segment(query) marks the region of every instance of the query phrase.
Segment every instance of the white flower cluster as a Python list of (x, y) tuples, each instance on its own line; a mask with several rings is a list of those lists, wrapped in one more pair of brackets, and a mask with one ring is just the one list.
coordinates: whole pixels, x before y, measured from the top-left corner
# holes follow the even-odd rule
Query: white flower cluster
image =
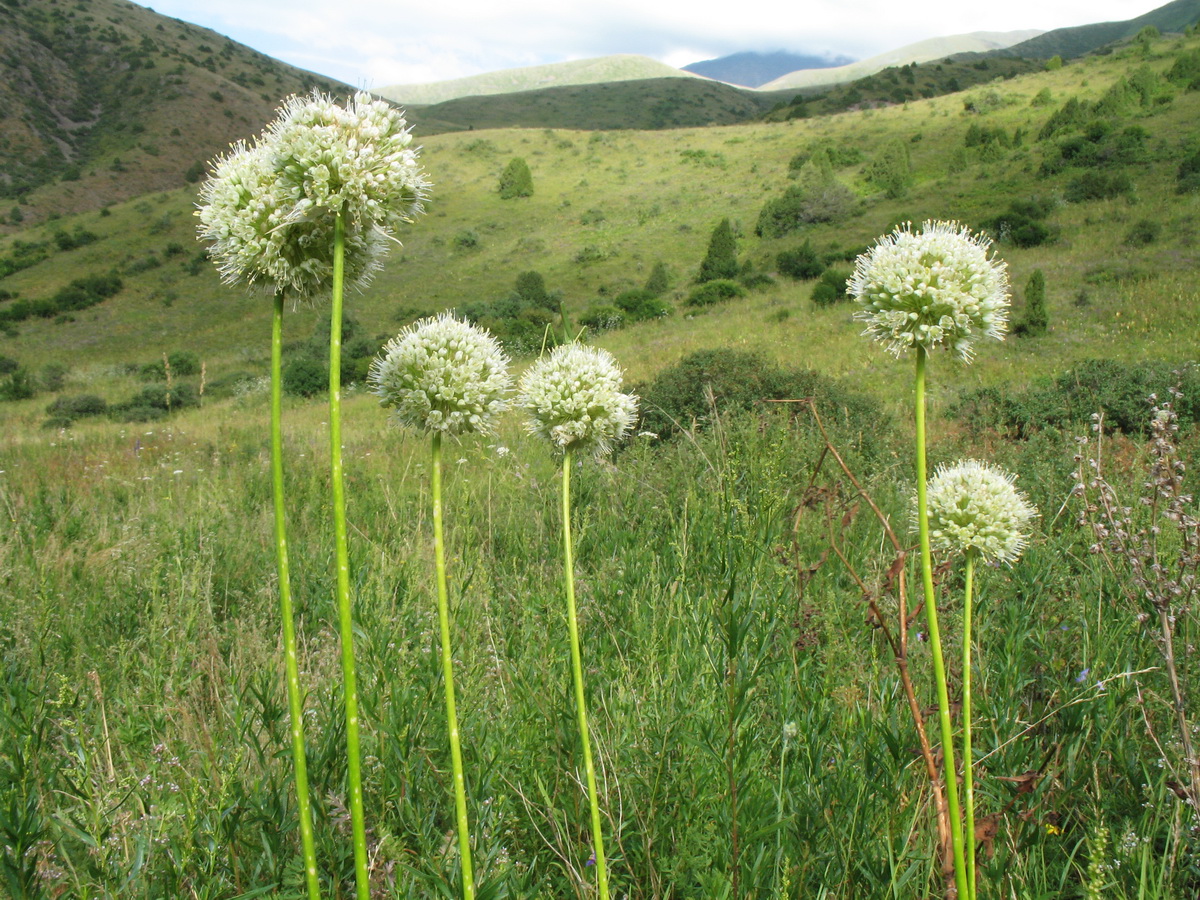
[(1006, 266), (1003, 261), (988, 255), (991, 241), (954, 222), (926, 221), (917, 233), (909, 223), (882, 238), (869, 251), (859, 257), (848, 285), (850, 294), (861, 307), (854, 317), (867, 323), (864, 333), (885, 344), (895, 356), (919, 346), (929, 351), (940, 345), (950, 348), (961, 360), (970, 361), (974, 341), (981, 336), (1002, 340), (1006, 332), (1009, 303)]
[(449, 312), (415, 322), (384, 346), (383, 355), (373, 361), (367, 380), (383, 406), (392, 408), (395, 421), (423, 431), (455, 435), (470, 432), (489, 432), (497, 415), (507, 407), (505, 397), (510, 385), (506, 356), (490, 333), (453, 317)]
[(292, 97), (254, 145), (240, 142), (213, 164), (213, 176), (202, 186), (199, 209), (200, 237), (213, 243), (210, 253), (227, 283), (260, 284), (304, 298), (329, 291), (332, 282), (334, 221), (340, 211), (345, 223), (345, 278), (360, 287), (379, 266), (397, 226), (421, 212), (428, 190), (404, 117), (397, 110), (363, 92), (355, 95), (345, 109), (316, 91), (309, 98)]
[(574, 343), (556, 347), (549, 356), (539, 359), (527, 371), (519, 384), (520, 404), (530, 417), (528, 427), (531, 433), (545, 438), (562, 451), (588, 451), (602, 457), (610, 451), (613, 443), (623, 438), (631, 428), (637, 409), (636, 396), (621, 392), (622, 374), (614, 358), (605, 350)]
[(988, 463), (975, 460), (965, 460), (950, 466), (940, 466), (928, 484), (927, 493), (931, 545), (937, 549), (950, 552), (976, 553), (984, 559), (1012, 563), (1019, 557), (1028, 541), (1027, 527), (1038, 511), (1014, 485), (1014, 476)]

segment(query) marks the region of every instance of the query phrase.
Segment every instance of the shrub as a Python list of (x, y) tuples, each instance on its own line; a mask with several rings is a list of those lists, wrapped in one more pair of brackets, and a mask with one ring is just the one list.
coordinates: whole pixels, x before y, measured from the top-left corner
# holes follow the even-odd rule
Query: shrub
[[(831, 425), (847, 426), (852, 432), (871, 435), (880, 434), (888, 419), (875, 402), (846, 390), (833, 380), (812, 371), (784, 369), (754, 353), (730, 348), (721, 348), (693, 352), (674, 365), (661, 370), (652, 382), (637, 386), (636, 391), (641, 396), (639, 430), (651, 431), (665, 438), (684, 428), (709, 425), (714, 412), (720, 415), (763, 411), (772, 405), (762, 401), (815, 398), (818, 408)], [(794, 414), (804, 414), (802, 405), (781, 405)]]
[(1068, 202), (1075, 203), (1114, 198), (1119, 196), (1131, 194), (1133, 190), (1132, 180), (1125, 173), (1105, 174), (1101, 172), (1089, 171), (1071, 181), (1064, 190), (1064, 197)]
[[(1012, 391), (1002, 387), (989, 387), (967, 393), (950, 411), (973, 430), (994, 429), (1023, 440), (1044, 429), (1084, 431), (1093, 413), (1102, 412), (1106, 429), (1142, 436), (1150, 434), (1151, 403), (1147, 400), (1153, 393), (1160, 398), (1168, 397), (1170, 388), (1177, 383), (1176, 366), (1159, 360), (1132, 364), (1105, 359), (1085, 360), (1059, 377), (1038, 379), (1023, 391)], [(1181, 422), (1200, 422), (1200, 367), (1191, 364), (1181, 371), (1184, 396), (1177, 409)]]
[(281, 374), (283, 391), (294, 396), (311, 397), (327, 390), (329, 382), (328, 366), (310, 356), (296, 356), (288, 361), (284, 366)]
[(747, 296), (747, 289), (736, 281), (720, 279), (704, 283), (695, 287), (689, 294), (685, 301), (686, 305), (690, 307), (704, 307), (735, 298)]
[(658, 261), (655, 265), (644, 286), (644, 290), (656, 297), (660, 296), (668, 290), (670, 286), (670, 277), (666, 266), (662, 261)]
[(519, 157), (514, 157), (508, 164), (499, 179), (498, 190), (501, 199), (511, 199), (529, 197), (533, 195), (534, 189), (531, 172), (525, 160)]
[(620, 309), (611, 305), (600, 304), (591, 306), (578, 320), (580, 325), (595, 333), (619, 329), (625, 325), (625, 315)]
[(43, 366), (38, 379), (39, 384), (42, 390), (53, 392), (61, 390), (69, 370), (67, 366), (58, 362), (50, 362)]
[(818, 277), (826, 268), (825, 264), (821, 257), (811, 245), (810, 241), (805, 241), (801, 246), (793, 250), (780, 252), (776, 258), (776, 263), (779, 273), (797, 280), (805, 280)]
[(1013, 328), (1014, 333), (1033, 336), (1044, 334), (1048, 327), (1048, 314), (1045, 302), (1045, 281), (1043, 271), (1037, 268), (1032, 274), (1025, 288), (1025, 310), (1022, 318)]
[(20, 368), (18, 361), (6, 356), (0, 355), (0, 375), (8, 375)]
[(775, 238), (783, 236), (807, 224), (843, 221), (855, 213), (858, 207), (857, 197), (850, 189), (835, 179), (825, 184), (815, 187), (792, 186), (780, 197), (768, 201), (761, 210), (756, 225), (756, 235), (766, 238)]
[(9, 401), (18, 401), (32, 398), (35, 394), (35, 388), (33, 380), (28, 371), (23, 368), (18, 368), (9, 374), (8, 378), (0, 383), (0, 400)]
[(812, 301), (819, 306), (827, 306), (848, 299), (847, 283), (852, 274), (845, 270), (831, 268), (825, 271), (813, 289), (811, 296)]
[(883, 191), (887, 198), (896, 199), (904, 196), (912, 182), (911, 162), (908, 147), (904, 142), (898, 139), (892, 139), (883, 146), (866, 169), (866, 176), (874, 186)]
[(729, 219), (725, 217), (713, 230), (706, 255), (702, 263), (696, 280), (699, 284), (720, 279), (731, 279), (737, 277), (738, 271), (736, 240)]
[(1155, 242), (1161, 236), (1162, 224), (1158, 220), (1148, 219), (1141, 219), (1131, 227), (1124, 240), (1125, 244), (1137, 247), (1146, 246)]
[(669, 314), (671, 310), (670, 306), (645, 289), (633, 289), (619, 294), (614, 301), (616, 307), (623, 313), (626, 320), (633, 322), (663, 317)]
[(73, 421), (80, 418), (104, 415), (108, 412), (108, 404), (104, 399), (96, 395), (85, 394), (58, 398), (46, 407), (46, 413), (53, 418)]
[(1200, 190), (1200, 150), (1198, 150), (1183, 159), (1177, 172), (1177, 192), (1181, 194)]

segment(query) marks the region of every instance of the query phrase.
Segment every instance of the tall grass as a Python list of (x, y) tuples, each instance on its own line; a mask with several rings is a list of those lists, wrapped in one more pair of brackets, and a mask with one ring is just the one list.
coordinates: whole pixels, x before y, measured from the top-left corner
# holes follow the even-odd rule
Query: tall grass
[[(834, 567), (823, 567), (799, 594), (796, 572), (818, 559), (826, 540), (823, 522), (793, 516), (823, 443), (800, 420), (781, 416), (723, 421), (712, 431), (658, 446), (642, 441), (573, 487), (580, 629), (589, 636), (588, 686), (613, 895), (633, 897), (927, 897), (941, 882), (924, 772), (889, 648), (868, 621), (858, 587)], [(108, 425), (31, 438), (5, 452), (0, 503), (11, 524), (1, 537), (0, 867), (14, 897), (294, 896), (304, 890), (290, 772), (286, 696), (277, 658), (268, 454), (261, 430), (230, 407), (193, 412), (176, 427), (116, 435)], [(1112, 897), (1171, 898), (1196, 890), (1196, 839), (1148, 740), (1141, 715), (1160, 716), (1157, 648), (1116, 597), (1114, 578), (1085, 553), (1089, 540), (1060, 509), (1074, 486), (1072, 446), (1046, 439), (1001, 449), (1047, 520), (1020, 567), (990, 571), (976, 626), (990, 636), (976, 659), (976, 812), (995, 829), (979, 843), (981, 896), (1081, 897), (1097, 827), (1109, 829), (1105, 891)], [(587, 898), (587, 800), (576, 775), (580, 755), (571, 684), (558, 665), (563, 622), (555, 463), (508, 419), (488, 443), (446, 447), (446, 561), (455, 574), (460, 724), (475, 834), (477, 897)], [(368, 847), (373, 896), (457, 897), (450, 787), (430, 570), (424, 441), (387, 437), (367, 398), (349, 397), (344, 441)], [(289, 409), (287, 490), (296, 510), (291, 538), (300, 668), (309, 685), (307, 751), (324, 891), (346, 898), (354, 889), (329, 541), (324, 528), (328, 449), (298, 422), (322, 415), (315, 405)], [(872, 456), (872, 490), (893, 518), (906, 514), (908, 459)], [(874, 572), (879, 527), (863, 518), (852, 523), (844, 545), (863, 571)], [(909, 659), (924, 704), (933, 702), (928, 644), (914, 640)], [(932, 463), (966, 449), (943, 442), (931, 446)]]

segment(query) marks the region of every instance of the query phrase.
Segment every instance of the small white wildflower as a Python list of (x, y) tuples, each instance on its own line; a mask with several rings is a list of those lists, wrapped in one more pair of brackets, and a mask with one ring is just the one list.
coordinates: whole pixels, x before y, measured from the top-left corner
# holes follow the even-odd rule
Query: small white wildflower
[(520, 404), (529, 416), (527, 427), (531, 433), (547, 439), (558, 449), (565, 451), (589, 451), (598, 456), (606, 455), (630, 430), (636, 414), (637, 397), (621, 392), (622, 373), (614, 358), (605, 350), (571, 342), (555, 348), (549, 356), (539, 359), (526, 371), (519, 388)]
[(976, 553), (984, 559), (1012, 563), (1019, 557), (1028, 540), (1026, 529), (1038, 511), (1014, 485), (1014, 476), (988, 463), (975, 460), (965, 460), (950, 466), (939, 466), (927, 489), (931, 545), (940, 550), (951, 552)]
[(919, 232), (914, 232), (910, 222), (883, 237), (868, 252), (859, 256), (847, 289), (860, 308), (854, 317), (866, 323), (865, 334), (884, 344), (895, 356), (920, 345), (928, 352), (939, 345), (951, 349), (962, 361), (970, 361), (974, 342), (982, 336), (1002, 340), (1006, 332), (1009, 303), (1006, 265), (1002, 260), (989, 256), (990, 240), (953, 221), (926, 221)]
[(497, 342), (487, 331), (445, 313), (412, 323), (384, 347), (383, 354), (372, 363), (368, 377), (372, 392), (380, 397), (381, 405), (392, 408), (397, 423), (421, 430), (449, 434), (490, 431), (495, 418), (506, 406), (505, 396), (510, 384), (507, 368), (508, 360)]

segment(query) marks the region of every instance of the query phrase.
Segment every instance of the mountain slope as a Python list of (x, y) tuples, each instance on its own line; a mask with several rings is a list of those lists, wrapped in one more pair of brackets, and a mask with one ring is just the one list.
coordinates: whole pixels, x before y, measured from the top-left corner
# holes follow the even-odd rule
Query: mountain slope
[(1037, 59), (1047, 59), (1057, 55), (1067, 59), (1077, 57), (1111, 43), (1134, 36), (1145, 27), (1152, 26), (1163, 32), (1179, 32), (1200, 20), (1200, 0), (1176, 0), (1166, 5), (1136, 18), (1124, 21), (1101, 23), (1052, 30), (1020, 43), (993, 51), (987, 55), (1018, 56)]
[(560, 128), (587, 130), (640, 129), (650, 130), (732, 124), (754, 119), (763, 114), (779, 97), (694, 76), (687, 76), (565, 86), (525, 92), (466, 97), (424, 107), (408, 107), (408, 119), (421, 134), (503, 127)]
[(831, 58), (777, 51), (773, 53), (743, 52), (685, 65), (683, 70), (715, 80), (746, 87), (758, 87), (795, 71), (827, 68), (848, 65), (854, 62), (853, 58), (842, 56)]
[(619, 54), (589, 59), (502, 70), (463, 78), (425, 84), (392, 85), (378, 89), (375, 93), (406, 106), (435, 104), (466, 97), (526, 92), (546, 88), (674, 77), (691, 79), (691, 74), (643, 56), (628, 54)]
[(198, 177), (198, 166), (226, 148), (230, 142), (259, 130), (285, 95), (317, 88), (343, 93), (350, 89), (316, 75), (285, 65), (211, 31), (169, 18), (123, 0), (79, 0), (71, 5), (44, 0), (6, 0), (0, 7), (0, 110), (0, 195), (26, 204), (19, 217), (34, 222), (53, 212), (64, 213), (97, 207), (144, 193), (183, 186), (186, 176)]
[(848, 65), (831, 68), (811, 69), (794, 72), (762, 85), (760, 91), (794, 90), (840, 84), (868, 76), (890, 67), (930, 61), (961, 53), (995, 50), (1027, 40), (1040, 32), (1033, 30), (1008, 32), (979, 32), (962, 35), (929, 39), (912, 44)]

